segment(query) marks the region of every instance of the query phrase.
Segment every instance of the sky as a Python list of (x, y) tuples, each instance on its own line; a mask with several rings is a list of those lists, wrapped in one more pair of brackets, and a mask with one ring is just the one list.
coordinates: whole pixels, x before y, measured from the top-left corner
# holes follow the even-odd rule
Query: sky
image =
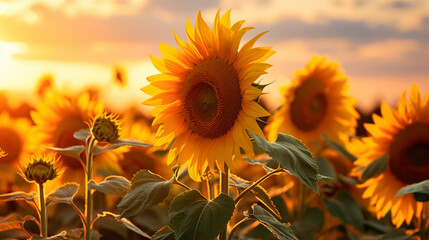
[(127, 70), (129, 86), (123, 89), (109, 88), (110, 104), (123, 105), (144, 100), (147, 96), (138, 89), (148, 84), (146, 77), (158, 72), (150, 62), (149, 55), (160, 57), (159, 41), (176, 47), (173, 31), (185, 40), (185, 24), (188, 16), (193, 24), (199, 10), (210, 27), (219, 8), (222, 14), (230, 8), (232, 21), (246, 20), (245, 26), (255, 27), (244, 36), (245, 41), (261, 32), (270, 31), (257, 42), (258, 46), (272, 46), (277, 53), (267, 61), (274, 66), (262, 78), (264, 83), (274, 82), (266, 89), (271, 108), (278, 106), (281, 98), (278, 87), (289, 83), (298, 69), (302, 69), (314, 55), (327, 56), (330, 61), (337, 61), (350, 79), (350, 94), (357, 98), (361, 108), (368, 109), (385, 99), (393, 107), (403, 91), (410, 88), (413, 83), (417, 83), (422, 92), (429, 92), (429, 1), (425, 0), (251, 0), (244, 1), (156, 0), (0, 0), (0, 90), (30, 92), (40, 76), (46, 73), (53, 74), (59, 86), (75, 88), (90, 83), (105, 85), (112, 80), (112, 66), (121, 65)]

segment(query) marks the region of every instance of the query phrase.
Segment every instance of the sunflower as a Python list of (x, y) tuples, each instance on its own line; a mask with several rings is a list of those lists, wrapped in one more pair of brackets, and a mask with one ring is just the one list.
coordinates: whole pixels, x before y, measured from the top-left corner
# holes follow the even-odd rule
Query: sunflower
[(45, 74), (43, 74), (39, 79), (35, 87), (34, 88), (34, 92), (35, 92), (37, 96), (42, 97), (47, 92), (51, 91), (55, 86), (55, 79), (53, 75), (49, 73)]
[(322, 143), (321, 135), (324, 133), (333, 141), (340, 142), (340, 134), (353, 134), (357, 123), (358, 114), (354, 107), (357, 102), (354, 98), (348, 95), (349, 86), (347, 83), (348, 79), (339, 68), (339, 64), (335, 62), (328, 62), (326, 57), (313, 57), (307, 64), (305, 68), (296, 72), (293, 82), (289, 85), (283, 86), (280, 90), (283, 95), (283, 102), (281, 107), (270, 117), (269, 122), (265, 129), (269, 140), (274, 142), (279, 132), (292, 135), (300, 139), (314, 152), (313, 142)]
[(399, 189), (407, 185), (423, 181), (429, 179), (429, 94), (426, 95), (425, 99), (422, 99), (418, 87), (414, 84), (411, 89), (408, 101), (406, 92), (405, 90), (395, 109), (391, 109), (384, 101), (381, 105), (381, 116), (373, 115), (374, 124), (368, 124), (364, 126), (370, 135), (362, 140), (367, 147), (367, 151), (360, 155), (354, 163), (355, 167), (353, 171), (354, 175), (361, 176), (363, 170), (376, 159), (387, 153), (388, 159), (387, 169), (381, 174), (368, 180), (359, 186), (365, 189), (362, 198), (369, 198), (370, 204), (374, 206), (378, 218), (384, 217), (390, 210), (392, 222), (396, 227), (400, 227), (404, 221), (409, 225), (414, 215), (418, 220), (422, 215), (422, 211), (427, 214), (429, 206), (422, 207), (427, 204), (415, 201), (412, 194), (408, 194), (398, 197), (394, 197)]
[(39, 150), (37, 136), (35, 133), (34, 128), (29, 120), (25, 118), (13, 118), (7, 113), (0, 113), (0, 148), (7, 154), (0, 159), (0, 192), (4, 192), (11, 191), (10, 187), (14, 187), (15, 177), (14, 173), (18, 171), (18, 165), (25, 159), (26, 155)]
[(220, 18), (218, 10), (214, 22), (213, 29), (208, 28), (199, 11), (194, 29), (188, 18), (186, 26), (186, 32), (189, 43), (178, 38), (175, 33), (175, 38), (180, 50), (162, 43), (160, 45), (161, 52), (164, 58), (151, 57), (153, 64), (162, 73), (147, 77), (150, 84), (142, 89), (145, 93), (153, 96), (143, 103), (155, 107), (152, 114), (155, 118), (153, 124), (159, 126), (157, 133), (155, 145), (170, 147), (167, 163), (188, 164), (189, 174), (195, 180), (199, 181), (201, 176), (206, 170), (215, 171), (215, 164), (223, 173), (225, 162), (229, 168), (234, 169), (234, 161), (241, 158), (240, 147), (250, 156), (254, 155), (251, 141), (245, 130), (249, 130), (263, 137), (263, 133), (257, 124), (255, 118), (269, 115), (270, 114), (255, 101), (263, 92), (252, 84), (272, 65), (263, 62), (275, 52), (269, 47), (253, 47), (254, 43), (265, 33), (258, 34), (239, 49), (241, 38), (251, 27), (242, 28), (244, 21), (240, 21), (231, 26), (229, 10)]
[(0, 160), (2, 164), (6, 164), (13, 167), (20, 162), (23, 157), (26, 153), (30, 153), (38, 149), (37, 142), (37, 137), (31, 123), (28, 119), (24, 118), (12, 118), (8, 113), (2, 113), (0, 116), (0, 148), (4, 150), (8, 154)]
[[(32, 117), (36, 125), (36, 129), (40, 136), (40, 145), (64, 148), (76, 145), (83, 145), (83, 142), (73, 137), (74, 132), (89, 128), (88, 123), (98, 114), (103, 112), (104, 106), (103, 102), (98, 102), (90, 98), (89, 94), (86, 92), (79, 96), (69, 96), (62, 94), (58, 91), (52, 91), (45, 94), (43, 100), (36, 104), (36, 111), (32, 112)], [(83, 153), (81, 155), (83, 162), (81, 163), (77, 160), (71, 157), (66, 156), (62, 156), (62, 165), (67, 169), (61, 177), (62, 182), (67, 182), (74, 181), (82, 185), (84, 182), (84, 172), (81, 165), (85, 162), (85, 157)], [(94, 163), (95, 172), (107, 176), (109, 172), (116, 173), (121, 169), (117, 164), (117, 154), (111, 151), (95, 156)]]
[(38, 153), (30, 155), (27, 160), (20, 169), (21, 170), (21, 174), (25, 179), (26, 181), (30, 182), (34, 182), (38, 184), (45, 184), (48, 180), (52, 180), (60, 175), (63, 172), (60, 168), (59, 157), (57, 157), (55, 153), (51, 153), (43, 155)]

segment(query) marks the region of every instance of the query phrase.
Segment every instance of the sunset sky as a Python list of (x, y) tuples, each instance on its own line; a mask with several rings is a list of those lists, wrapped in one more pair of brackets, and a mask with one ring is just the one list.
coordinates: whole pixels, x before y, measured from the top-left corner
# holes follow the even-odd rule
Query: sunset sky
[[(31, 91), (40, 76), (45, 73), (54, 74), (59, 86), (77, 88), (90, 82), (105, 85), (112, 99), (127, 95), (119, 101), (111, 100), (112, 104), (126, 104), (132, 102), (140, 102), (147, 96), (138, 89), (147, 84), (146, 77), (157, 72), (150, 62), (148, 54), (160, 57), (159, 41), (176, 47), (173, 31), (185, 40), (185, 25), (187, 16), (193, 24), (199, 9), (210, 27), (217, 9), (221, 9), (221, 14), (230, 8), (232, 21), (246, 20), (245, 25), (256, 28), (245, 35), (245, 41), (263, 31), (270, 31), (257, 43), (261, 46), (272, 46), (277, 52), (268, 62), (274, 65), (263, 78), (263, 83), (275, 82), (267, 89), (274, 108), (279, 102), (278, 87), (290, 82), (296, 70), (303, 68), (308, 60), (315, 55), (326, 55), (331, 60), (340, 62), (342, 67), (350, 78), (351, 94), (357, 98), (361, 107), (368, 108), (376, 104), (378, 100), (385, 99), (392, 106), (403, 91), (416, 82), (424, 93), (429, 91), (429, 0), (404, 1), (378, 0), (305, 0), (287, 1), (283, 0), (215, 1), (186, 0), (182, 1), (149, 0), (0, 0), (0, 90), (25, 92)], [(112, 78), (112, 68), (117, 64), (127, 69), (130, 85), (125, 89), (109, 89), (108, 84)]]

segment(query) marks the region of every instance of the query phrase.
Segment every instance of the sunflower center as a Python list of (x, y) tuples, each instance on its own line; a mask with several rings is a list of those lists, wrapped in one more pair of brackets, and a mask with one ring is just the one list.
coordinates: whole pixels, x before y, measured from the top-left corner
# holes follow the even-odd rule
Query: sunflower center
[(198, 63), (190, 72), (183, 87), (184, 99), (184, 107), (186, 111), (185, 118), (190, 123), (189, 128), (194, 132), (203, 137), (213, 139), (225, 134), (231, 129), (235, 122), (242, 107), (241, 104), (242, 99), (240, 85), (240, 81), (237, 72), (234, 67), (230, 64), (218, 59), (210, 59)]
[(22, 149), (22, 143), (19, 137), (18, 133), (11, 129), (3, 127), (1, 127), (0, 130), (0, 148), (1, 148), (8, 154), (1, 159), (1, 160), (4, 164), (5, 163), (9, 164), (18, 159), (21, 153)]
[(38, 162), (31, 166), (32, 168), (33, 173), (41, 175), (46, 175), (48, 174), (50, 170), (50, 166), (46, 163), (42, 162)]
[(410, 184), (420, 182), (429, 179), (429, 123), (418, 122), (407, 126), (396, 134), (390, 146), (389, 154), (390, 154), (389, 164), (390, 170), (399, 180), (406, 184)]
[(200, 121), (209, 122), (213, 120), (216, 116), (218, 109), (218, 102), (215, 91), (212, 86), (206, 83), (200, 83), (190, 89), (188, 98), (189, 102), (192, 106), (191, 107), (194, 111), (194, 117), (199, 119)]
[(291, 110), (290, 112), (292, 121), (300, 130), (305, 131), (310, 131), (316, 129), (320, 125), (321, 121), (325, 116), (327, 111), (328, 104), (326, 95), (325, 91), (325, 87), (323, 83), (316, 79), (309, 79), (300, 86), (295, 90), (295, 97), (291, 104)]

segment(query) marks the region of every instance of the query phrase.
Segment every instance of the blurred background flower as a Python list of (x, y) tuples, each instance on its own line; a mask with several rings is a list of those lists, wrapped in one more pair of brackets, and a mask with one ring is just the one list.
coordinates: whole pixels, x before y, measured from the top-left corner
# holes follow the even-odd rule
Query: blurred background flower
[(407, 185), (420, 182), (429, 179), (429, 93), (427, 92), (422, 96), (416, 84), (411, 87), (408, 99), (406, 89), (402, 94), (401, 99), (394, 109), (390, 108), (384, 101), (381, 105), (381, 116), (373, 114), (374, 124), (366, 124), (365, 126), (370, 135), (362, 140), (367, 147), (367, 151), (362, 153), (354, 163), (355, 167), (353, 174), (361, 178), (363, 169), (376, 160), (387, 154), (387, 168), (379, 175), (372, 177), (360, 185), (364, 189), (363, 198), (369, 198), (371, 205), (375, 206), (376, 213), (378, 218), (384, 217), (389, 211), (393, 224), (399, 227), (404, 223), (410, 224), (414, 217), (418, 219), (425, 218), (429, 212), (429, 203), (417, 202), (411, 193), (398, 197), (394, 197), (401, 188)]

